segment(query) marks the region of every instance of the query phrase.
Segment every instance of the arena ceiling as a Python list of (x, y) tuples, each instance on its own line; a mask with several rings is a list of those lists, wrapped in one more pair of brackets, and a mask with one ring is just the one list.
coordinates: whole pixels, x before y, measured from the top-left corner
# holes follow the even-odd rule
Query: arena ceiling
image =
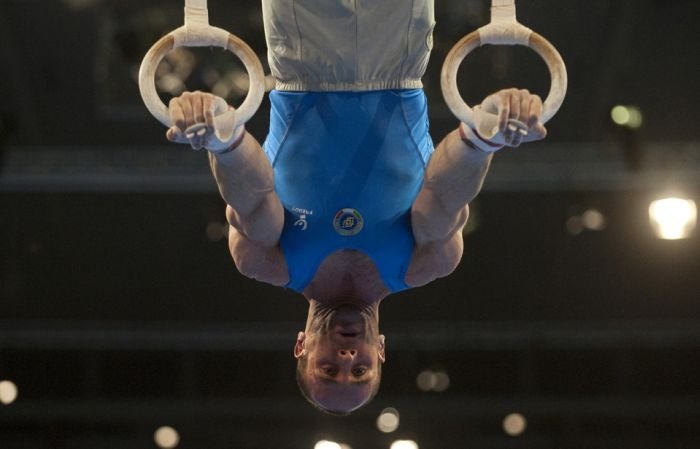
[[(413, 439), (422, 448), (692, 448), (700, 443), (700, 246), (696, 237), (672, 242), (655, 239), (648, 221), (648, 201), (670, 192), (700, 200), (700, 143), (697, 136), (698, 74), (695, 26), (700, 4), (692, 0), (519, 1), (519, 19), (555, 43), (568, 65), (570, 90), (562, 112), (552, 121), (547, 142), (498, 155), (465, 235), (465, 258), (455, 274), (428, 287), (388, 298), (382, 306), (382, 331), (387, 335), (388, 355), (381, 392), (370, 406), (346, 419), (320, 415), (303, 402), (294, 385), (292, 343), (306, 316), (303, 298), (245, 279), (235, 272), (223, 238), (223, 209), (202, 154), (165, 144), (162, 127), (146, 113), (134, 77), (143, 54), (158, 37), (182, 23), (182, 2), (141, 0), (0, 0), (0, 230), (0, 380), (12, 380), (19, 388), (18, 400), (0, 408), (0, 449), (155, 447), (152, 435), (163, 424), (178, 429), (181, 449), (310, 449), (323, 438), (359, 449), (388, 449), (395, 439)], [(494, 89), (515, 85), (546, 94), (548, 78), (544, 65), (526, 49), (484, 48), (460, 72), (460, 88), (473, 103)], [(457, 124), (440, 98), (439, 68), (453, 42), (488, 20), (488, 1), (437, 1), (435, 48), (424, 82), (430, 101), (433, 136), (438, 139)], [(188, 89), (222, 89), (233, 104), (241, 100), (240, 66), (223, 52), (205, 49), (170, 60), (172, 73), (186, 73)], [(239, 34), (266, 61), (259, 2), (210, 0), (211, 23)], [(644, 115), (641, 128), (613, 125), (609, 114), (614, 105), (634, 106)], [(447, 391), (421, 392), (415, 380), (425, 370), (449, 375)], [(386, 406), (400, 411), (400, 427), (393, 433), (379, 432), (375, 420)], [(523, 436), (510, 437), (501, 429), (504, 416), (518, 412), (529, 422)], [(266, 102), (248, 127), (259, 140), (265, 137), (268, 109)]]

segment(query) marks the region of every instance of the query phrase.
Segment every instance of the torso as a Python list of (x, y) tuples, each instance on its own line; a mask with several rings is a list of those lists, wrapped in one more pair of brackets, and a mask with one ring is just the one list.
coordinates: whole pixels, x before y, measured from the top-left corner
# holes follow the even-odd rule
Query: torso
[(275, 174), (275, 191), (285, 209), (285, 225), (279, 242), (289, 266), (290, 281), (287, 287), (299, 292), (304, 292), (326, 259), (343, 250), (352, 250), (369, 256), (381, 278), (391, 291), (396, 292), (408, 288), (404, 280), (415, 243), (411, 230), (410, 210), (424, 180), (424, 170), (433, 148), (427, 128), (427, 102), (421, 90), (355, 93), (284, 93), (275, 91), (270, 95), (272, 106), (270, 132), (263, 147)]

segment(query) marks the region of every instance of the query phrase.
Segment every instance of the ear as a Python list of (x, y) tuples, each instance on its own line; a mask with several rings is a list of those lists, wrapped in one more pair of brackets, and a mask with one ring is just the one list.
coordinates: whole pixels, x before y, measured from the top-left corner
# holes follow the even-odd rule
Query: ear
[(385, 337), (383, 334), (379, 334), (379, 343), (378, 354), (379, 358), (383, 364), (386, 360), (385, 351)]
[(305, 355), (306, 352), (305, 347), (305, 333), (300, 331), (297, 336), (296, 342), (294, 346), (294, 356), (297, 360), (298, 359)]

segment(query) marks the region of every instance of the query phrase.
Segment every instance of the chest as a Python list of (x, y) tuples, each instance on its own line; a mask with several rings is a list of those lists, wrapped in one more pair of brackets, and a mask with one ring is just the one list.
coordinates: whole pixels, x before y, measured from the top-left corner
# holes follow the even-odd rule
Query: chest
[(335, 252), (326, 257), (319, 267), (313, 280), (308, 287), (313, 290), (331, 291), (354, 290), (358, 296), (367, 297), (384, 297), (390, 292), (385, 285), (375, 264), (370, 257), (360, 251), (343, 249)]

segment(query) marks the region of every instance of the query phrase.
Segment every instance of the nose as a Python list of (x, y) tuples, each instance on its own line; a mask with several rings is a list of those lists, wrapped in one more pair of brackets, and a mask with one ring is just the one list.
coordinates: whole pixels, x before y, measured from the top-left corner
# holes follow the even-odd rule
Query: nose
[(341, 358), (346, 359), (354, 359), (357, 354), (357, 351), (353, 349), (342, 349), (338, 351), (338, 354)]

